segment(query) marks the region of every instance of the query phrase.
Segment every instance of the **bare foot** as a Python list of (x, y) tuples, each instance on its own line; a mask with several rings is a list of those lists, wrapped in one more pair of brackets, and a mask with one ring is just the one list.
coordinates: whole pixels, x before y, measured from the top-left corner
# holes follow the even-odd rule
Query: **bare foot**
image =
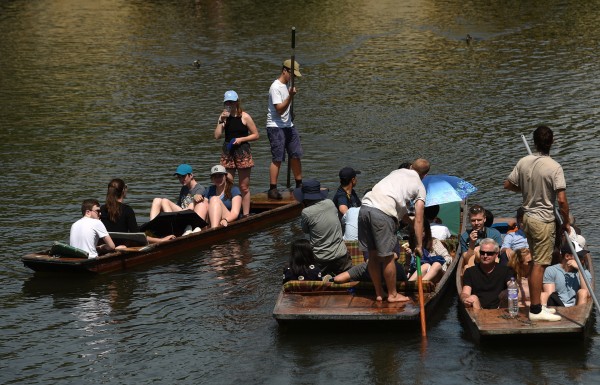
[(388, 296), (387, 301), (390, 302), (403, 302), (410, 301), (410, 298), (405, 296), (398, 293), (397, 292), (395, 296)]
[(383, 300), (382, 296), (377, 296), (376, 299), (377, 302), (382, 302)]

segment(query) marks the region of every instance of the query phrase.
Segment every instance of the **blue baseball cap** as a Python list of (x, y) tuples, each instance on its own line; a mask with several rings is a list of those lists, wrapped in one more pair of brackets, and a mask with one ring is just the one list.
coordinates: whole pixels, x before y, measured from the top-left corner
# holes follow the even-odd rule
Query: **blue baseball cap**
[(238, 95), (235, 91), (231, 90), (228, 91), (224, 93), (224, 102), (231, 101), (238, 101)]
[(192, 168), (190, 165), (186, 164), (181, 164), (177, 167), (176, 171), (174, 175), (184, 175), (191, 174), (193, 173)]

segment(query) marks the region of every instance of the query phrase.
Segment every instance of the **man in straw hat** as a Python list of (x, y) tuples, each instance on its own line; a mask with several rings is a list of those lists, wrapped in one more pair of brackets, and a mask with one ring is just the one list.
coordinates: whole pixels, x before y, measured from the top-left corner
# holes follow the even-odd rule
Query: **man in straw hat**
[(293, 76), (301, 77), (299, 62), (294, 61), (294, 69), (292, 74), (291, 65), (291, 60), (287, 59), (283, 64), (280, 75), (272, 84), (269, 91), (269, 98), (266, 128), (271, 147), (272, 159), (269, 171), (270, 177), (270, 184), (268, 197), (272, 199), (283, 199), (277, 188), (277, 182), (281, 164), (285, 159), (285, 152), (287, 151), (291, 168), (293, 172), (297, 188), (302, 185), (302, 176), (301, 159), (303, 152), (298, 133), (294, 124), (291, 109), (293, 99), (297, 91), (295, 87), (289, 89), (288, 86)]

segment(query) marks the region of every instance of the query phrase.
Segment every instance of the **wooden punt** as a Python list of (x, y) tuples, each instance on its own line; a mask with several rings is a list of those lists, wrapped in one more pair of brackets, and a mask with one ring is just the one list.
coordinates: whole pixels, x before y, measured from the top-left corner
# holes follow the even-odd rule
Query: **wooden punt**
[[(375, 292), (371, 282), (351, 282), (343, 284), (335, 284), (330, 282), (308, 281), (288, 281), (282, 288), (278, 296), (273, 312), (273, 316), (280, 325), (287, 324), (298, 324), (306, 322), (318, 322), (349, 321), (353, 322), (372, 321), (405, 321), (417, 324), (420, 319), (420, 309), (416, 282), (399, 282), (397, 286), (398, 291), (411, 298), (408, 302), (389, 303), (385, 301), (380, 302), (375, 300)], [(458, 258), (455, 257), (438, 283), (423, 281), (426, 313), (429, 316), (433, 314), (439, 301), (448, 290), (453, 290), (454, 275), (458, 264)], [(358, 242), (345, 242), (355, 265), (364, 261), (363, 257), (358, 248)], [(461, 203), (456, 203), (453, 212), (455, 216), (458, 229), (462, 230), (461, 219)], [(449, 251), (455, 250), (458, 243), (457, 239), (452, 239), (447, 241)], [(401, 255), (399, 260), (403, 260), (405, 256)]]
[(201, 232), (179, 237), (163, 243), (117, 251), (102, 255), (93, 259), (70, 258), (51, 256), (49, 250), (25, 255), (21, 259), (25, 266), (37, 272), (71, 272), (104, 273), (126, 269), (149, 262), (168, 258), (178, 254), (208, 246), (214, 243), (246, 233), (259, 231), (267, 227), (278, 224), (296, 217), (300, 214), (302, 207), (300, 203), (295, 200), (290, 190), (282, 191), (283, 199), (279, 200), (268, 199), (266, 193), (260, 193), (252, 196), (251, 205), (251, 215), (247, 217), (231, 223), (226, 227), (220, 227), (212, 229), (203, 229)]
[[(591, 298), (586, 304), (569, 307), (556, 307), (556, 313), (562, 317), (562, 321), (552, 322), (531, 322), (528, 317), (529, 307), (520, 304), (519, 312), (516, 318), (510, 318), (507, 308), (493, 309), (480, 309), (466, 308), (459, 299), (459, 316), (467, 332), (475, 341), (490, 340), (496, 340), (509, 337), (542, 337), (551, 335), (555, 337), (579, 335), (582, 339), (589, 334), (592, 317), (593, 303)], [(591, 286), (595, 287), (594, 271), (592, 258), (588, 252), (586, 259), (581, 261), (589, 270), (592, 275)], [(457, 291), (460, 295), (462, 289), (462, 278), (463, 272), (462, 263), (456, 275), (456, 283)]]

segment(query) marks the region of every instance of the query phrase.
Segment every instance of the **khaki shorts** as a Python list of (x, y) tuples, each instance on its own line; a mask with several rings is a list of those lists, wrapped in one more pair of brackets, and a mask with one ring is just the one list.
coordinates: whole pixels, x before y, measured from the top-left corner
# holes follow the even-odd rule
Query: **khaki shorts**
[(534, 262), (540, 265), (549, 265), (551, 264), (556, 232), (556, 227), (555, 222), (543, 222), (535, 219), (525, 214), (523, 221), (523, 229), (526, 235), (530, 249), (532, 252), (532, 258)]

